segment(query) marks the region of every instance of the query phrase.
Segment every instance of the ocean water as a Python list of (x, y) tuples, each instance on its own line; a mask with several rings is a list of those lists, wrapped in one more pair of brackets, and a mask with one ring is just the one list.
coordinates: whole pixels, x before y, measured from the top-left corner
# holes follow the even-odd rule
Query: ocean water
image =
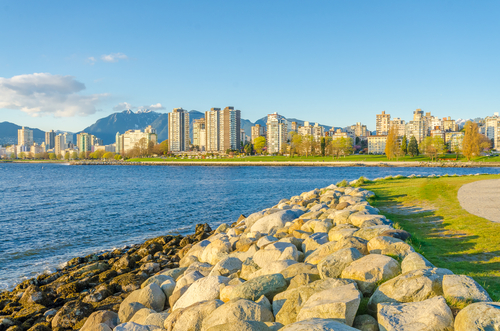
[(0, 164), (0, 290), (12, 288), (15, 284), (44, 272), (49, 272), (74, 257), (121, 247), (140, 242), (147, 238), (173, 233), (185, 234), (194, 232), (194, 224), (207, 222), (215, 229), (219, 223), (236, 221), (240, 214), (246, 215), (275, 205), (279, 200), (317, 188), (324, 187), (344, 179), (351, 180), (364, 176), (372, 179), (388, 175), (500, 173), (500, 168), (472, 168), (468, 169), (440, 168), (314, 167), (267, 167), (139, 166), (72, 166), (60, 164), (7, 164)]

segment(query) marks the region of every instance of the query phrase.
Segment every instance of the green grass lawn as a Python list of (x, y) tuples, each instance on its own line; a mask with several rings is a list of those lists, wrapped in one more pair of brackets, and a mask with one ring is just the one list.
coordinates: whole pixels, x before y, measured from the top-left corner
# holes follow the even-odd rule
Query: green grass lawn
[[(285, 156), (247, 156), (230, 158), (214, 159), (198, 159), (164, 158), (135, 158), (126, 160), (130, 162), (326, 162), (330, 161), (349, 162), (385, 162), (389, 161), (385, 155), (351, 155), (337, 159), (331, 157), (313, 156), (306, 157), (302, 156), (289, 157)], [(431, 161), (429, 158), (422, 155), (413, 157), (406, 156), (391, 160), (400, 162), (407, 161), (413, 161), (424, 162)], [(500, 162), (500, 157), (482, 157), (475, 160), (479, 161)], [(442, 159), (452, 159), (456, 158), (455, 154), (441, 156)], [(464, 158), (459, 158), (458, 162), (467, 160)]]
[(458, 189), (463, 185), (470, 182), (486, 179), (499, 179), (500, 175), (483, 175), (479, 176), (428, 178), (388, 180), (373, 182), (363, 185), (366, 189), (372, 190), (377, 196), (371, 202), (373, 206), (379, 208), (382, 214), (413, 235), (411, 244), (430, 261), (438, 267), (450, 269), (457, 274), (464, 274), (472, 277), (485, 287), (495, 301), (500, 300), (500, 223), (495, 223), (469, 213), (462, 209), (457, 198)]

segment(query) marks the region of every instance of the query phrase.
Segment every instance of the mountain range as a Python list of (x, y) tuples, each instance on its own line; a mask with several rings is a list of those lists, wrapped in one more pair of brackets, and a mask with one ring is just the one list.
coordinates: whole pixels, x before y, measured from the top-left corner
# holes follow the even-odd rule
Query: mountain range
[[(93, 124), (80, 131), (92, 134), (102, 139), (105, 145), (114, 143), (117, 131), (121, 134), (128, 130), (134, 129), (139, 130), (143, 130), (149, 125), (156, 129), (158, 136), (158, 140), (161, 141), (168, 139), (168, 114), (155, 112), (150, 110), (143, 110), (135, 112), (130, 109), (114, 113), (98, 120)], [(17, 130), (22, 128), (15, 124), (3, 121), (0, 125), (0, 144), (8, 144), (17, 143)], [(251, 136), (251, 127), (256, 124), (265, 125), (267, 120), (267, 116), (252, 122), (246, 119), (241, 119), (241, 128), (245, 130), (246, 135)], [(196, 110), (189, 111), (191, 139), (194, 120), (204, 118), (205, 114)], [(44, 141), (44, 132), (38, 129), (33, 129), (35, 142), (40, 143)], [(295, 121), (299, 126), (303, 125), (304, 121), (290, 117), (289, 121)], [(332, 126), (322, 125), (325, 129), (325, 131), (329, 130)]]
[[(0, 145), (9, 144), (17, 144), (18, 136), (18, 130), (22, 128), (22, 127), (13, 123), (8, 122), (4, 121), (5, 122), (0, 122)], [(45, 132), (41, 130), (37, 129), (33, 129), (33, 137), (35, 142), (39, 144), (45, 141)]]

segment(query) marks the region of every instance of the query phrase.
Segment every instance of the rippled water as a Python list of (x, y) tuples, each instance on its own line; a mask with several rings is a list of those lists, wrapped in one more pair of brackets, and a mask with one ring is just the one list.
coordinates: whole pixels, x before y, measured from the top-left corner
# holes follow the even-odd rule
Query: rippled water
[(324, 187), (343, 179), (353, 180), (362, 176), (370, 178), (392, 175), (459, 173), (500, 173), (500, 168), (467, 169), (415, 168), (249, 167), (148, 166), (70, 166), (58, 164), (0, 164), (0, 289), (10, 288), (23, 279), (50, 270), (73, 257), (140, 242), (144, 239), (170, 233), (193, 233), (195, 223), (208, 222), (214, 228), (222, 222), (234, 222), (241, 213), (246, 215), (274, 205), (280, 200), (316, 188)]

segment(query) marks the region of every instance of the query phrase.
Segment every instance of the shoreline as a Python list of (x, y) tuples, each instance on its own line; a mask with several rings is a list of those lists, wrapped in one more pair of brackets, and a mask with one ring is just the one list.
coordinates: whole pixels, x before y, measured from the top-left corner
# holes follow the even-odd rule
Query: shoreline
[(125, 162), (88, 161), (71, 161), (68, 165), (90, 165), (94, 166), (99, 165), (142, 166), (214, 166), (218, 167), (239, 166), (248, 166), (293, 167), (419, 167), (442, 168), (473, 168), (496, 167), (500, 167), (500, 162), (463, 162), (459, 163), (451, 162), (424, 162), (416, 161), (412, 162), (404, 161), (389, 161), (385, 162), (377, 161), (368, 162), (364, 161), (330, 161), (324, 162), (316, 161), (312, 162), (304, 161), (214, 161), (177, 161)]
[[(172, 329), (185, 312), (189, 315), (207, 301), (216, 306), (210, 312), (216, 311), (218, 307), (231, 307), (237, 302), (267, 310), (260, 316), (273, 316), (257, 321), (275, 331), (289, 324), (302, 323), (297, 314), (301, 308), (309, 314), (315, 315), (315, 309), (304, 310), (303, 305), (314, 306), (313, 294), (334, 289), (351, 298), (348, 311), (342, 316), (317, 315), (315, 323), (331, 323), (328, 318), (336, 318), (349, 326), (368, 319), (372, 323), (386, 323), (389, 310), (382, 314), (374, 308), (378, 304), (385, 305), (384, 295), (397, 295), (388, 290), (396, 278), (404, 280), (407, 273), (428, 277), (454, 275), (448, 270), (434, 267), (407, 242), (411, 234), (396, 227), (368, 202), (375, 194), (357, 186), (357, 180), (313, 190), (281, 201), (277, 204), (247, 217), (242, 215), (232, 224), (223, 223), (214, 231), (206, 224), (197, 224), (193, 235), (165, 235), (121, 249), (72, 259), (54, 273), (41, 275), (24, 281), (16, 286), (14, 290), (0, 293), (0, 329), (8, 331), (80, 329), (84, 331), (97, 330), (91, 323), (105, 323), (99, 330), (111, 330), (119, 324), (122, 331), (134, 327), (143, 327), (149, 331), (159, 328)], [(447, 303), (439, 295), (421, 303), (428, 306), (426, 314), (444, 314), (448, 324), (453, 325), (453, 319), (462, 309)], [(386, 268), (384, 276), (369, 272), (364, 279), (354, 266), (362, 268)], [(307, 296), (298, 300), (293, 294), (296, 288), (304, 289)], [(214, 321), (208, 313), (197, 322)], [(111, 316), (113, 321), (96, 322), (96, 318), (103, 318)], [(329, 256), (347, 260), (337, 265)], [(416, 300), (399, 304), (415, 305), (423, 300)], [(488, 301), (489, 295), (476, 283), (483, 292), (484, 301)], [(401, 177), (388, 176), (373, 181)], [(383, 286), (378, 284), (383, 279), (387, 280)], [(365, 299), (365, 307), (359, 303)]]

